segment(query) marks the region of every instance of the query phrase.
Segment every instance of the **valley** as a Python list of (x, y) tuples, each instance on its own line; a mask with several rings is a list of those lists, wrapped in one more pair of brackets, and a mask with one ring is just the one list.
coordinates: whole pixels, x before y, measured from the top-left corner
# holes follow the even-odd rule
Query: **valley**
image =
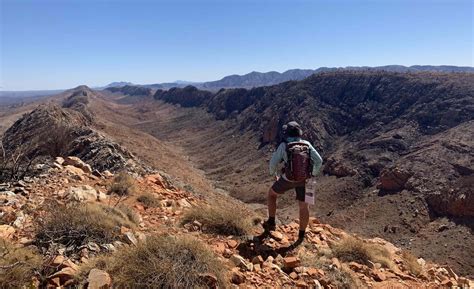
[[(452, 86), (450, 94), (458, 93), (464, 97), (447, 97), (445, 101), (456, 102), (446, 107), (452, 110), (460, 109), (456, 117), (450, 112), (436, 112), (446, 120), (438, 120), (436, 114), (429, 121), (425, 112), (416, 112), (416, 94), (427, 90), (419, 85), (430, 87), (430, 93), (436, 93), (432, 86), (435, 82), (444, 91), (444, 75), (414, 75), (406, 84), (400, 74), (350, 73), (341, 76), (358, 78), (367, 76), (366, 88), (350, 86), (354, 94), (360, 97), (377, 94), (370, 87), (385, 90), (383, 76), (388, 86), (396, 86), (396, 93), (415, 94), (405, 100), (409, 104), (391, 104), (409, 106), (394, 110), (395, 115), (385, 114), (387, 119), (380, 123), (375, 103), (369, 104), (376, 111), (365, 108), (366, 115), (356, 117), (367, 120), (347, 122), (344, 118), (353, 118), (346, 109), (324, 107), (328, 105), (343, 107), (343, 103), (318, 104), (319, 108), (308, 104), (311, 94), (304, 85), (310, 85), (310, 80), (299, 83), (287, 83), (266, 89), (271, 93), (283, 89), (288, 91), (280, 104), (273, 97), (268, 108), (262, 107), (265, 100), (263, 89), (222, 91), (213, 96), (207, 93), (205, 101), (194, 91), (176, 98), (172, 95), (179, 90), (164, 92), (167, 98), (186, 107), (181, 107), (150, 98), (119, 106), (113, 115), (126, 115), (134, 118), (122, 123), (134, 131), (140, 131), (159, 140), (185, 158), (187, 168), (191, 167), (211, 182), (213, 187), (251, 205), (265, 215), (266, 192), (272, 183), (267, 171), (267, 164), (278, 138), (278, 126), (293, 117), (303, 123), (312, 123), (306, 134), (318, 147), (325, 161), (324, 171), (318, 178), (320, 184), (312, 214), (328, 223), (362, 235), (387, 239), (424, 257), (469, 271), (473, 268), (472, 209), (472, 178), (470, 173), (456, 177), (464, 184), (457, 194), (465, 199), (454, 215), (450, 214), (449, 203), (457, 203), (455, 190), (450, 197), (443, 196), (446, 203), (440, 205), (438, 196), (456, 182), (438, 179), (439, 185), (430, 184), (437, 174), (457, 175), (452, 166), (434, 164), (440, 171), (426, 169), (430, 167), (420, 153), (428, 155), (431, 163), (450, 155), (463, 167), (472, 167), (472, 96), (473, 91), (466, 81), (473, 76), (467, 75), (446, 78)], [(391, 191), (381, 191), (378, 178), (385, 167), (396, 167), (417, 175), (409, 180), (414, 183)], [(297, 215), (293, 192), (279, 198), (279, 218), (283, 223)], [(298, 96), (304, 88), (310, 94), (292, 104), (288, 100)], [(414, 112), (423, 118), (417, 124), (410, 120)], [(471, 147), (465, 155), (456, 149), (459, 145)], [(169, 169), (169, 161), (163, 168), (176, 176), (180, 170)], [(241, 99), (232, 107), (231, 98)], [(338, 92), (345, 94), (344, 98), (351, 97), (351, 92)], [(431, 100), (419, 107), (430, 107)], [(332, 75), (318, 77), (331, 79)], [(463, 240), (460, 244), (451, 239)], [(311, 117), (310, 108), (316, 117)], [(365, 90), (361, 96), (359, 89)], [(435, 102), (444, 101), (440, 97)], [(448, 151), (440, 153), (448, 146)], [(425, 121), (438, 123), (433, 125)], [(223, 110), (218, 105), (225, 105)]]

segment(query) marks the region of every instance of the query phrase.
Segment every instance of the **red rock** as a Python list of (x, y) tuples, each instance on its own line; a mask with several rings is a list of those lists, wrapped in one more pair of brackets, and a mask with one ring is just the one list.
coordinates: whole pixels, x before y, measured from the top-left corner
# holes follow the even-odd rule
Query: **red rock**
[(64, 282), (67, 280), (74, 279), (77, 273), (77, 271), (70, 267), (66, 267), (64, 268), (50, 276), (49, 278), (52, 279), (56, 278), (60, 278), (61, 281)]
[(360, 272), (363, 271), (364, 267), (364, 266), (358, 263), (354, 262), (350, 262), (349, 265), (349, 266), (352, 270), (356, 272)]
[(295, 272), (291, 272), (289, 275), (289, 277), (293, 279), (297, 279), (298, 278), (298, 274)]
[(287, 268), (294, 268), (299, 266), (300, 262), (300, 260), (296, 257), (286, 257), (284, 258), (283, 259), (284, 267)]
[(102, 270), (97, 269), (93, 268), (89, 273), (88, 278), (88, 289), (105, 289), (110, 288), (112, 282), (111, 278), (108, 273)]
[(229, 248), (236, 248), (238, 246), (238, 242), (235, 240), (232, 239), (227, 241), (227, 246), (228, 244)]
[(309, 288), (308, 284), (304, 281), (302, 280), (301, 280), (297, 282), (296, 285), (298, 288)]
[(380, 189), (388, 191), (395, 191), (402, 190), (407, 182), (411, 175), (409, 172), (403, 170), (398, 168), (392, 169), (385, 169), (381, 172), (380, 177), (380, 183), (376, 186)]
[(50, 284), (56, 287), (60, 287), (61, 286), (60, 279), (59, 277), (54, 277), (56, 278), (52, 278), (49, 280), (49, 284)]
[(61, 255), (56, 256), (53, 260), (52, 259), (51, 266), (56, 267), (58, 267), (62, 265), (65, 260), (65, 257)]
[(270, 233), (271, 237), (277, 241), (281, 241), (284, 237), (283, 234), (277, 231), (271, 231)]
[(224, 244), (225, 243), (218, 242), (220, 243), (215, 244), (214, 247), (215, 252), (219, 254), (223, 254), (226, 248)]
[(308, 275), (312, 277), (319, 276), (320, 274), (319, 270), (315, 268), (308, 268), (306, 272)]
[(372, 273), (374, 277), (374, 280), (380, 282), (386, 280), (386, 277), (384, 273), (378, 270), (373, 270)]

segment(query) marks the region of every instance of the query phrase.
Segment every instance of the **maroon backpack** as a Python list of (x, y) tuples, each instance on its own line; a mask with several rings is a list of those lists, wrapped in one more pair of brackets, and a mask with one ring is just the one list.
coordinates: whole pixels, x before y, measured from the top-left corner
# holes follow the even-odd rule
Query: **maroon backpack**
[(306, 181), (305, 180), (311, 177), (311, 169), (310, 146), (305, 142), (298, 141), (286, 143), (286, 151), (288, 158), (288, 160), (285, 165), (284, 171), (286, 176), (288, 180), (296, 182)]

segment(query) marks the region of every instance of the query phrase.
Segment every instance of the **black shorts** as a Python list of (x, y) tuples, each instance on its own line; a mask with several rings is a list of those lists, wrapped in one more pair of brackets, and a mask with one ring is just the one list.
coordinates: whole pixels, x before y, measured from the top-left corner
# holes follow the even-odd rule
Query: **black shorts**
[(287, 191), (291, 189), (295, 189), (296, 193), (296, 200), (304, 202), (305, 200), (305, 186), (306, 182), (305, 181), (301, 182), (292, 182), (288, 181), (282, 177), (281, 177), (271, 186), (272, 190), (278, 194), (282, 194)]

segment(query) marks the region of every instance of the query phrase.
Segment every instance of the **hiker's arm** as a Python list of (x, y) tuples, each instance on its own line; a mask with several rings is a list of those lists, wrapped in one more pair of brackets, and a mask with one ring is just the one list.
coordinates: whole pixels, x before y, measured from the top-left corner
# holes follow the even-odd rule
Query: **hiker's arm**
[(269, 167), (270, 175), (274, 176), (275, 175), (276, 175), (278, 164), (283, 160), (283, 156), (285, 149), (284, 145), (285, 144), (281, 143), (275, 152), (274, 152), (270, 161)]
[(312, 174), (314, 176), (318, 173), (322, 165), (322, 159), (318, 152), (315, 150), (313, 146), (311, 146), (310, 149), (310, 154), (312, 161), (313, 165), (313, 169)]

